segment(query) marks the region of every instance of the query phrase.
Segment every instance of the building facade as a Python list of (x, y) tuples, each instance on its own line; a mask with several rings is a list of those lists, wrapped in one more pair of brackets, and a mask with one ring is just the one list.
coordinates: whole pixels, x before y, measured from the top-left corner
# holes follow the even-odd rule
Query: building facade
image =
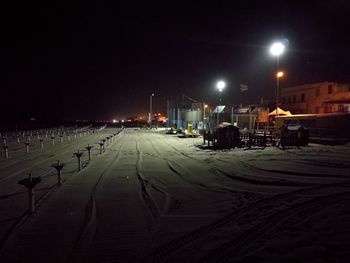
[(281, 99), (280, 103), (282, 108), (290, 111), (294, 114), (328, 113), (341, 112), (350, 112), (350, 83), (320, 82), (322, 83), (308, 84), (283, 88), (280, 90), (281, 94)]

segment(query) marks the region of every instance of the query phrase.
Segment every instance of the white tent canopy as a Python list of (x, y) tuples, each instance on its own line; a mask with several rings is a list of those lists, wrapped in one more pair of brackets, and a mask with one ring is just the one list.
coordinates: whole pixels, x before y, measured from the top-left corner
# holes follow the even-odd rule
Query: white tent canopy
[[(278, 107), (278, 108), (268, 114), (269, 116), (273, 116), (278, 114), (279, 115), (285, 115), (289, 116), (292, 115), (290, 111), (285, 111), (282, 109)], [(276, 112), (277, 110), (277, 114)]]

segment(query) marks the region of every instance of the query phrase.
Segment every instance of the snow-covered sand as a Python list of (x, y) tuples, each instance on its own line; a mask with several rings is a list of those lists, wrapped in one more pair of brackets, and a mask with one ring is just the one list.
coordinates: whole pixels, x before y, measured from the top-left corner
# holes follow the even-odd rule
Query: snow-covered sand
[[(99, 147), (95, 143), (101, 138), (116, 131), (106, 128), (98, 133), (43, 149), (38, 146), (30, 154), (18, 153), (7, 159), (2, 158), (0, 162), (0, 206), (1, 262), (323, 262), (347, 262), (350, 256), (350, 146), (326, 146), (314, 144), (299, 149), (291, 147), (283, 151), (277, 148), (220, 150), (202, 149), (202, 138), (179, 138), (173, 135), (166, 135), (164, 131), (125, 129), (100, 156)], [(38, 201), (35, 214), (28, 216), (24, 213), (27, 203), (26, 189), (16, 183), (30, 171), (35, 176), (44, 175), (43, 182), (38, 185), (36, 195)], [(78, 148), (82, 149), (89, 143), (94, 145), (91, 161), (79, 172), (73, 154)], [(49, 167), (58, 159), (67, 164), (63, 171), (64, 181), (63, 186), (56, 186), (56, 172)], [(83, 163), (87, 158), (85, 153)]]

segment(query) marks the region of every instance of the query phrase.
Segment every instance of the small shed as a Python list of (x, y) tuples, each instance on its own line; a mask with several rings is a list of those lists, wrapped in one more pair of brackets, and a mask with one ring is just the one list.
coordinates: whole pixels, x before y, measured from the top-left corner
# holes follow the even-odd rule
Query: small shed
[(238, 146), (239, 146), (240, 139), (240, 135), (239, 128), (235, 126), (230, 123), (224, 122), (219, 125), (216, 130), (216, 136), (217, 140), (216, 147), (221, 148), (229, 148), (227, 149), (234, 148)]

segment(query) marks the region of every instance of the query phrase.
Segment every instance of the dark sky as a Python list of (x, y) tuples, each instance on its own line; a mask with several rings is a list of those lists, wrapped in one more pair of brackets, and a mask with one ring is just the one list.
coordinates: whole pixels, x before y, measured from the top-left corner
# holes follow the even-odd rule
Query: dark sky
[(241, 5), (236, 1), (214, 1), (204, 4), (200, 1), (180, 5), (178, 1), (165, 1), (161, 4), (151, 4), (148, 0), (141, 4), (134, 1), (86, 2), (66, 1), (48, 1), (44, 3), (18, 2), (8, 9), (1, 43), (2, 87), (1, 111), (4, 119), (25, 119), (33, 116), (39, 119), (104, 119), (119, 118), (147, 112), (149, 107), (149, 95), (154, 92), (154, 106), (156, 110), (164, 110), (168, 98), (176, 99), (184, 94), (198, 100), (214, 104), (218, 99), (218, 93), (215, 89), (215, 80), (222, 78), (229, 82), (222, 99), (229, 104), (239, 103), (239, 83), (247, 84), (249, 88), (242, 99), (255, 104), (261, 97), (269, 99), (274, 97), (275, 82), (273, 75), (277, 61), (268, 52), (268, 47), (274, 40), (287, 39), (289, 43), (286, 53), (281, 56), (281, 66), (287, 73), (281, 84), (288, 86), (298, 84), (322, 81), (350, 82), (350, 1), (286, 1), (273, 2), (261, 1), (259, 5), (250, 0)]

